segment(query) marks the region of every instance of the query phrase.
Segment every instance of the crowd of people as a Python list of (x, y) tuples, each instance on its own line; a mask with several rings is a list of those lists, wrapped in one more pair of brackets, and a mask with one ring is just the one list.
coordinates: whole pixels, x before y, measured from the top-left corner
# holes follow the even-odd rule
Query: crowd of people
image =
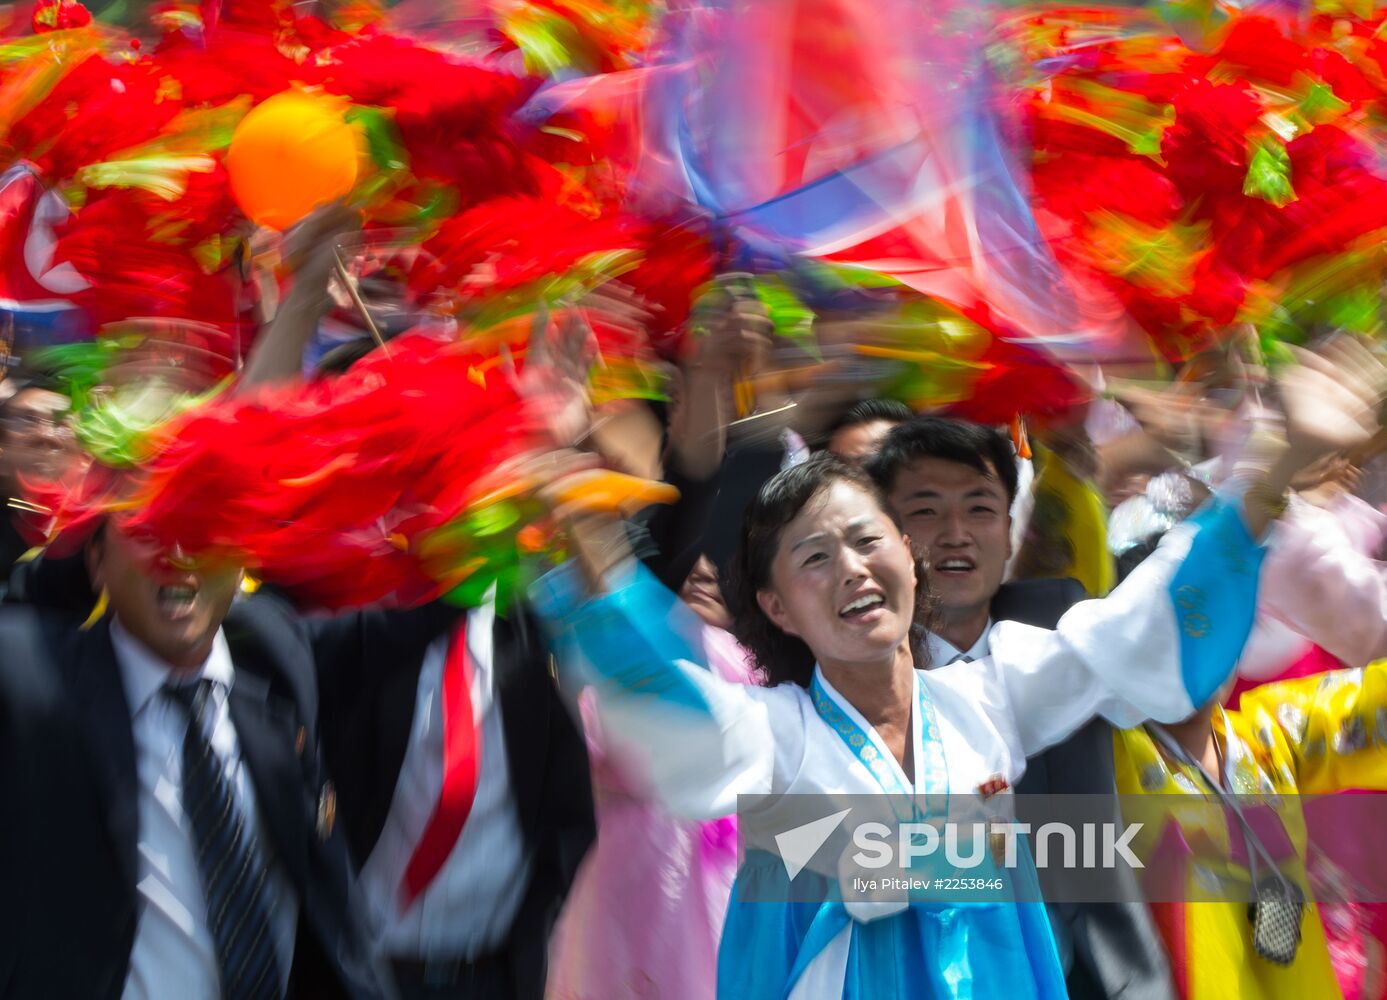
[[(1387, 876), (1375, 840), (1387, 768), (1387, 365), (1383, 344), (1387, 8), (1370, 3), (1137, 5), (1085, 8), (911, 0), (766, 2), (170, 0), (158, 3), (0, 2), (0, 587), (0, 998), (519, 998), (523, 1000), (1387, 999)], [(801, 858), (781, 838), (835, 819), (844, 796), (925, 837), (977, 814), (1031, 825), (1031, 837), (978, 856), (993, 895), (859, 892), (842, 830)], [(1082, 892), (1047, 870), (1044, 825), (1126, 828), (1141, 859)]]
[[(1026, 436), (877, 399), (825, 398), (820, 386), (764, 390), (738, 419), (738, 394), (767, 356), (769, 318), (724, 281), (710, 291), (668, 409), (592, 404), (556, 349), (541, 380), (548, 445), (523, 456), (569, 541), (569, 559), (539, 579), (526, 598), (307, 614), (290, 588), (247, 579), (241, 567), (150, 544), (109, 518), (71, 556), (32, 550), (20, 531), (26, 483), (52, 476), (81, 456), (58, 385), (39, 371), (12, 372), (0, 420), (0, 451), (11, 508), (4, 527), (8, 590), (0, 618), (0, 862), (7, 901), (0, 933), (0, 994), (19, 997), (411, 996), (416, 997), (1241, 997), (1380, 996), (1385, 957), (1374, 907), (1323, 893), (1302, 815), (1280, 869), (1312, 898), (1290, 958), (1264, 955), (1243, 901), (1144, 901), (1136, 884), (1105, 902), (917, 903), (879, 910), (826, 894), (820, 903), (749, 901), (740, 890), (782, 877), (764, 845), (737, 840), (738, 795), (768, 795), (770, 815), (802, 793), (1109, 795), (1116, 813), (1135, 795), (1239, 796), (1379, 789), (1383, 785), (1387, 579), (1379, 557), (1387, 523), (1373, 486), (1387, 369), (1361, 342), (1340, 336), (1270, 378), (1231, 349), (1192, 361), (1183, 380), (1160, 392), (1115, 380), (1089, 405)], [(302, 378), (303, 352), (328, 301), (311, 255), (294, 294), (310, 301), (261, 335), (236, 391)], [(571, 489), (603, 465), (669, 481), (681, 490), (676, 503), (624, 517)], [(1234, 878), (1229, 838), (1185, 831), (1189, 879), (1211, 866)], [(333, 378), (373, 352), (353, 346), (307, 377)]]

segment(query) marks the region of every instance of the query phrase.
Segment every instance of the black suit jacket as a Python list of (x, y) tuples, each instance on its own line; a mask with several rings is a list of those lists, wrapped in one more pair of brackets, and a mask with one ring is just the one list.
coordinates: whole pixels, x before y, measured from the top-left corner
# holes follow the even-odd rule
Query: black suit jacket
[[(130, 713), (106, 623), (81, 633), (70, 615), (19, 604), (0, 611), (0, 881), (5, 905), (0, 908), (0, 996), (114, 998), (121, 996), (137, 926), (138, 784)], [(234, 607), (223, 626), (236, 672), (228, 706), (273, 850), (301, 901), (291, 985), (295, 996), (389, 996), (388, 981), (370, 961), (368, 941), (350, 903), (352, 869), (344, 832), (318, 825), (319, 803), (328, 785), (320, 760), (316, 725), (318, 696), (309, 631), (282, 604), (256, 599)]]
[(1070, 578), (1014, 581), (1003, 584), (994, 596), (991, 605), (991, 616), (994, 621), (1013, 621), (1042, 628), (1053, 630), (1065, 612), (1075, 604), (1087, 599), (1087, 593), (1078, 581)]
[[(1058, 933), (1066, 933), (1073, 944), (1073, 964), (1068, 978), (1072, 1000), (1121, 997), (1127, 1000), (1167, 1000), (1176, 996), (1168, 961), (1148, 909), (1143, 902), (1112, 902), (1104, 903), (1054, 903), (1047, 908)], [(1119, 821), (1113, 754), (1113, 729), (1105, 720), (1096, 717), (1061, 743), (1027, 760), (1027, 769), (1016, 790), (1019, 795), (1100, 795), (1113, 797), (1114, 820)], [(1052, 629), (1071, 606), (1088, 597), (1081, 584), (1067, 579), (1019, 581), (1002, 585), (992, 602), (991, 617)], [(1129, 900), (1141, 899), (1134, 877), (1127, 873), (1132, 882), (1125, 894)], [(1018, 799), (1018, 811), (1024, 820), (1025, 799)]]
[[(555, 686), (548, 650), (531, 615), (522, 604), (497, 615), (494, 630), (494, 682), (506, 743), (506, 755), (520, 827), (532, 859), (531, 879), (505, 948), (519, 997), (540, 1000), (544, 989), (549, 934), (579, 865), (596, 835), (586, 743)], [(454, 626), (463, 612), (440, 603), (405, 612), (368, 612), (317, 625), (316, 653), (323, 668), (320, 716), (324, 754), (337, 781), (339, 807), (354, 856), (363, 864), (379, 838), (394, 794), (412, 726), (419, 675), (427, 647)]]

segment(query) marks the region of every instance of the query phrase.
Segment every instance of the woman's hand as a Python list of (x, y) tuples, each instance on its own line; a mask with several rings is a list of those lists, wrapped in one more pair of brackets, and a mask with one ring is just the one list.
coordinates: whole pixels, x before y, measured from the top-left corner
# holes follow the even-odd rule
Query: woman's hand
[(292, 277), (289, 292), (275, 310), (273, 321), (259, 335), (240, 378), (240, 389), (244, 390), (267, 382), (293, 379), (300, 375), (304, 351), (322, 317), (331, 305), (328, 289), (337, 261), (337, 246), (342, 237), (360, 226), (360, 214), (339, 203), (331, 203), (314, 211), (285, 235), (281, 244), (282, 258)]
[(570, 448), (586, 437), (592, 427), (592, 407), (588, 384), (588, 373), (596, 353), (595, 339), (591, 328), (575, 310), (567, 311), (560, 322), (555, 323), (547, 309), (541, 308), (534, 317), (523, 369), (519, 378), (519, 391), (534, 412), (542, 417), (552, 444), (560, 448)]
[(679, 492), (667, 484), (639, 479), (601, 467), (596, 457), (569, 450), (532, 454), (519, 461), (509, 473), (535, 485), (535, 494), (567, 533), (571, 543), (571, 556), (578, 560), (592, 592), (601, 592), (609, 572), (634, 556), (623, 523), (623, 518), (652, 503), (667, 503), (677, 498)]
[(749, 276), (738, 274), (724, 274), (719, 276), (695, 306), (692, 318), (694, 329), (688, 341), (689, 357), (685, 367), (690, 378), (704, 375), (725, 380), (739, 378), (761, 366), (768, 353), (774, 328), (768, 310), (749, 285)]
[(1284, 506), (1281, 499), (1297, 474), (1331, 456), (1363, 448), (1379, 431), (1379, 414), (1387, 385), (1387, 369), (1363, 345), (1350, 337), (1339, 337), (1317, 352), (1295, 350), (1297, 364), (1281, 373), (1275, 384), (1285, 418), (1282, 432), (1265, 426), (1254, 432), (1252, 451), (1263, 450), (1262, 468), (1255, 473), (1244, 503), (1249, 527), (1256, 537)]
[(1345, 452), (1364, 447), (1379, 430), (1379, 412), (1387, 387), (1387, 368), (1365, 347), (1351, 336), (1340, 336), (1318, 352), (1294, 349), (1298, 364), (1283, 374), (1278, 383), (1282, 405), (1286, 415), (1287, 461), (1295, 472), (1331, 454)]
[(571, 545), (570, 557), (576, 559), (593, 594), (602, 592), (607, 574), (633, 555), (621, 521), (609, 504), (599, 504), (590, 488), (608, 472), (601, 468), (595, 457), (571, 451), (563, 451), (535, 457), (527, 472), (543, 484), (537, 494), (556, 520), (566, 529)]

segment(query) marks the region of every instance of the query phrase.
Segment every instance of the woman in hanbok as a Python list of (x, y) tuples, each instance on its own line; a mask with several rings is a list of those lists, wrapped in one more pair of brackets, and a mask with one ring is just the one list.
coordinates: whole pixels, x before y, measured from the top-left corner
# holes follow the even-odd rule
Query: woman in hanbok
[[(1224, 710), (1215, 701), (1178, 726), (1133, 728), (1116, 734), (1115, 771), (1120, 794), (1199, 795), (1211, 808), (1180, 810), (1178, 837), (1171, 837), (1172, 816), (1128, 815), (1145, 823), (1136, 843), (1143, 859), (1156, 856), (1142, 841), (1164, 839), (1177, 857), (1162, 858), (1160, 868), (1185, 881), (1189, 901), (1153, 902), (1152, 909), (1168, 951), (1180, 996), (1189, 1000), (1229, 997), (1241, 1000), (1278, 1000), (1285, 997), (1328, 998), (1341, 996), (1318, 904), (1311, 901), (1301, 923), (1302, 938), (1292, 963), (1280, 965), (1256, 953), (1245, 895), (1251, 876), (1239, 848), (1241, 834), (1230, 837), (1229, 818), (1207, 785), (1214, 779), (1250, 813), (1262, 803), (1275, 809), (1281, 832), (1262, 820), (1256, 824), (1263, 843), (1283, 874), (1305, 887), (1307, 846), (1313, 840), (1334, 851), (1360, 881), (1373, 875), (1380, 886), (1386, 867), (1350, 850), (1354, 841), (1371, 835), (1360, 823), (1340, 823), (1337, 837), (1322, 823), (1317, 837), (1310, 837), (1301, 797), (1354, 789), (1387, 791), (1387, 661), (1368, 666), (1264, 685), (1244, 693), (1238, 710)], [(1354, 816), (1354, 796), (1312, 800), (1316, 808), (1341, 808), (1345, 816)]]
[[(737, 634), (776, 687), (758, 688), (727, 683), (701, 667), (693, 631), (681, 631), (681, 605), (623, 553), (621, 535), (587, 522), (574, 533), (581, 559), (544, 578), (533, 594), (557, 641), (592, 672), (606, 733), (641, 749), (649, 780), (673, 810), (707, 819), (734, 813), (738, 794), (765, 794), (768, 825), (783, 803), (787, 830), (803, 820), (791, 807), (799, 794), (971, 795), (984, 787), (1016, 783), (1027, 756), (1063, 738), (1097, 712), (1124, 726), (1149, 717), (1181, 720), (1210, 698), (1231, 671), (1251, 625), (1261, 553), (1243, 517), (1259, 534), (1266, 522), (1258, 504), (1221, 499), (1169, 535), (1159, 550), (1111, 597), (1078, 605), (1051, 632), (1004, 621), (993, 628), (989, 658), (918, 671), (912, 633), (921, 591), (915, 558), (869, 478), (829, 456), (780, 472), (747, 509), (732, 598)], [(1062, 998), (1066, 989), (1043, 904), (1036, 902), (928, 902), (896, 907), (840, 902), (769, 904), (734, 900), (718, 955), (720, 997), (888, 997)], [(743, 868), (737, 884), (765, 874)], [(593, 599), (587, 592), (598, 585), (613, 588)]]

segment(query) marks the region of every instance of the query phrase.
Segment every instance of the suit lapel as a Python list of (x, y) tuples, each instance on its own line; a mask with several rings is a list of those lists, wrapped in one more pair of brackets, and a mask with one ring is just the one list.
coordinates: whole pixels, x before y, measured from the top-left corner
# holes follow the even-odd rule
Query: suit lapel
[(387, 673), (381, 684), (377, 720), (382, 773), (395, 776), (388, 788), (382, 786), (378, 821), (371, 832), (370, 841), (373, 848), (383, 828), (408, 748), (416, 708), (420, 675), (428, 646), (416, 652), (412, 650), (407, 654), (406, 665)]
[(124, 883), (133, 890), (137, 880), (138, 864), (138, 787), (131, 715), (106, 622), (102, 622), (88, 634), (82, 644), (82, 655), (77, 688), (83, 721), (83, 731), (105, 800), (107, 827), (114, 844)]
[[(493, 630), (493, 668), (495, 692), (505, 738), (512, 790), (523, 830), (529, 835), (533, 829), (532, 819), (542, 787), (544, 762), (550, 735), (549, 702), (539, 684), (548, 682), (529, 660), (538, 653), (531, 646), (523, 624), (517, 617), (504, 618), (497, 614)], [(519, 609), (512, 609), (511, 616), (520, 614)]]
[(229, 695), (229, 712), (236, 731), (242, 759), (248, 769), (255, 792), (262, 827), (270, 833), (276, 855), (301, 894), (307, 881), (309, 832), (303, 799), (304, 775), (294, 750), (295, 718), (291, 704), (271, 695), (268, 684), (258, 676), (238, 670)]

